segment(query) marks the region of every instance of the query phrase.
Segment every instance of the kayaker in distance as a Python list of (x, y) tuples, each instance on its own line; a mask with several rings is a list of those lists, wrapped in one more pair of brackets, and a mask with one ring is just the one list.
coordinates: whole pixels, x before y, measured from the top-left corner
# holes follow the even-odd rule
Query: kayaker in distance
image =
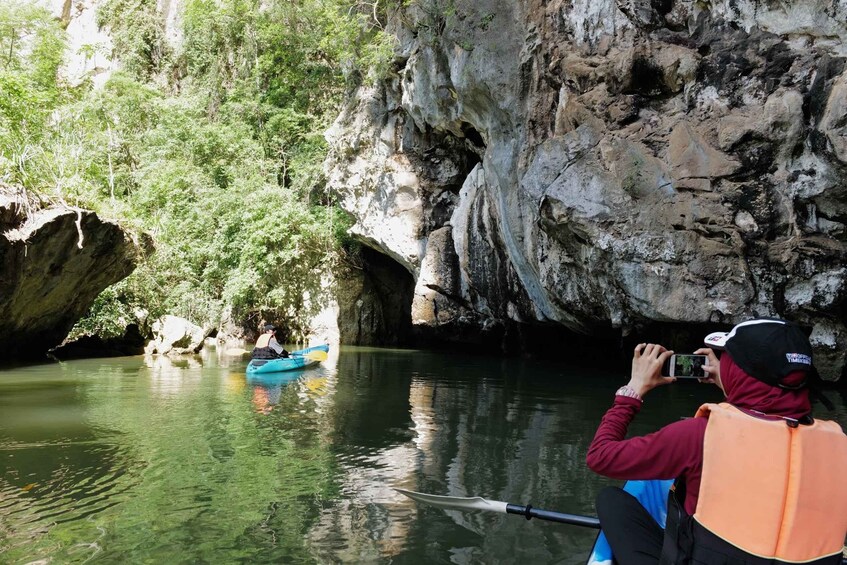
[(251, 359), (266, 359), (289, 358), (289, 352), (284, 349), (277, 339), (276, 334), (277, 327), (273, 324), (265, 324), (264, 331), (258, 338), (254, 348), (251, 353)]
[[(694, 352), (709, 357), (702, 382), (717, 384), (727, 398), (722, 404), (704, 404), (694, 417), (674, 422), (649, 435), (625, 439), (628, 425), (641, 409), (644, 395), (652, 389), (676, 380), (661, 375), (663, 363), (673, 352), (657, 344), (640, 344), (635, 348), (630, 383), (617, 391), (613, 407), (606, 412), (587, 453), (587, 465), (595, 472), (616, 479), (676, 479), (668, 500), (667, 526), (664, 531), (633, 496), (614, 486), (602, 490), (596, 500), (599, 520), (619, 565), (663, 564), (773, 564), (786, 563), (840, 564), (847, 523), (847, 437), (836, 422), (812, 419), (808, 383), (818, 375), (812, 364), (812, 351), (807, 337), (798, 326), (778, 319), (756, 319), (738, 325), (728, 333), (709, 334), (705, 341), (709, 347)], [(723, 351), (718, 360), (714, 350)]]

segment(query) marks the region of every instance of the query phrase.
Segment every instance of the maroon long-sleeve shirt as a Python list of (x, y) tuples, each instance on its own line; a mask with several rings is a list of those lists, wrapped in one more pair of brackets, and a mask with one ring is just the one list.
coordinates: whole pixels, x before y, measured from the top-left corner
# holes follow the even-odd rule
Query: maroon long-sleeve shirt
[(651, 434), (625, 439), (629, 424), (640, 410), (642, 402), (634, 398), (616, 395), (613, 405), (603, 417), (587, 453), (587, 465), (592, 471), (611, 478), (624, 480), (651, 479), (682, 479), (686, 486), (685, 511), (694, 514), (699, 493), (703, 459), (703, 443), (707, 422), (707, 418), (689, 418), (672, 423)]
[[(708, 419), (703, 417), (685, 419), (670, 424), (651, 434), (625, 439), (628, 426), (643, 405), (640, 400), (623, 396), (615, 396), (614, 404), (603, 417), (587, 453), (587, 466), (595, 472), (611, 478), (626, 480), (639, 479), (682, 479), (686, 485), (685, 511), (694, 514), (699, 496), (703, 459), (703, 445)], [(771, 418), (782, 417), (799, 418), (809, 413), (811, 408), (807, 389), (789, 390), (770, 386), (747, 375), (733, 362), (727, 353), (721, 357), (721, 378), (728, 402), (742, 410), (754, 413), (758, 417)]]

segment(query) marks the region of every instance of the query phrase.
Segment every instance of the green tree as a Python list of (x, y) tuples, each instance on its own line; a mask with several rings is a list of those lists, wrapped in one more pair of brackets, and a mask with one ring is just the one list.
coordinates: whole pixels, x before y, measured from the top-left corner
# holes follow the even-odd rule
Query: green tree
[(39, 177), (32, 165), (42, 152), (41, 144), (50, 114), (65, 97), (66, 93), (55, 78), (62, 59), (64, 36), (62, 30), (45, 9), (36, 5), (20, 2), (0, 3), (0, 156), (0, 176), (21, 184), (31, 184), (34, 191), (43, 188), (29, 182), (31, 176)]
[(167, 45), (164, 21), (154, 0), (109, 0), (99, 9), (98, 22), (109, 30), (122, 71), (114, 73), (102, 89), (67, 86), (56, 76), (63, 57), (64, 33), (49, 13), (31, 4), (3, 5), (0, 17), (0, 175), (31, 190), (75, 206), (91, 208), (153, 238), (155, 251), (131, 277), (103, 294), (76, 332), (120, 333), (120, 324), (109, 323), (141, 308), (154, 316), (171, 312), (201, 323), (216, 323), (226, 311), (242, 321), (259, 312), (288, 322), (295, 335), (301, 331), (306, 309), (321, 292), (326, 273), (349, 243), (344, 234), (350, 222), (324, 191), (322, 165), (327, 149), (322, 134), (334, 119), (347, 89), (391, 71), (393, 39), (383, 31), (390, 4), (327, 0), (187, 0), (181, 14), (182, 40), (177, 50)]
[(97, 22), (99, 26), (108, 28), (114, 45), (113, 55), (117, 57), (126, 71), (146, 80), (154, 77), (166, 68), (170, 54), (165, 38), (165, 29), (163, 17), (158, 10), (156, 0), (108, 0), (98, 9)]

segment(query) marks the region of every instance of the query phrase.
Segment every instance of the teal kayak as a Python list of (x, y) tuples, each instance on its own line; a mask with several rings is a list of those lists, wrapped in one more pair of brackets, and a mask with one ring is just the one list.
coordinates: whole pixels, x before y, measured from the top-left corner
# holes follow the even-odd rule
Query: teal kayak
[(289, 358), (269, 359), (252, 359), (249, 363), (246, 370), (247, 376), (296, 370), (315, 365), (326, 358), (329, 347), (328, 345), (320, 345), (313, 347), (291, 352)]

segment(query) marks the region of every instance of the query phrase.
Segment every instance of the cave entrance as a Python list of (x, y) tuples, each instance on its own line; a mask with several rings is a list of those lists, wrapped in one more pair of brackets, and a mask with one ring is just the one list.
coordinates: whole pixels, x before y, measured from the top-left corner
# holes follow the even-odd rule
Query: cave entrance
[(359, 253), (361, 261), (361, 285), (352, 296), (349, 304), (343, 305), (339, 316), (347, 321), (339, 320), (342, 343), (361, 345), (388, 346), (397, 346), (408, 345), (411, 337), (411, 306), (414, 294), (415, 283), (411, 273), (391, 257), (363, 245)]

